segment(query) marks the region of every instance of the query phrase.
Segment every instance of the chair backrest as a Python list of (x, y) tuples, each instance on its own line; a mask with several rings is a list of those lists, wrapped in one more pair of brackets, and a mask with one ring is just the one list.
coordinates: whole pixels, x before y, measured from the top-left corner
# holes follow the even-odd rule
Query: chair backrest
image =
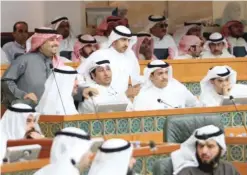
[(163, 138), (164, 142), (177, 143), (182, 143), (188, 139), (192, 134), (194, 130), (207, 125), (214, 125), (222, 129), (224, 129), (224, 127), (221, 121), (221, 117), (220, 114), (196, 114), (194, 115), (183, 115), (167, 117), (166, 121), (164, 125), (163, 134)]
[(154, 163), (153, 170), (153, 175), (173, 175), (173, 170), (172, 159), (169, 157), (164, 158), (160, 159)]
[(236, 46), (238, 47), (234, 47), (233, 50), (233, 55), (237, 57), (243, 57), (247, 55), (247, 52), (245, 47), (243, 46)]
[(161, 48), (163, 49), (154, 49), (154, 54), (157, 58), (161, 60), (166, 59), (167, 59), (169, 55), (168, 48), (166, 49)]
[(72, 51), (61, 51), (60, 54), (60, 56), (67, 58), (67, 59), (71, 60), (72, 56)]

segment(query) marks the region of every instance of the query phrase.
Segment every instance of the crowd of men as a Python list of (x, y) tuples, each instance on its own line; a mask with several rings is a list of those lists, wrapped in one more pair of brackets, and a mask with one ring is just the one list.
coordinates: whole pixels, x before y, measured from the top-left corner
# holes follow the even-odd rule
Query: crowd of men
[[(210, 106), (220, 106), (224, 97), (247, 97), (247, 85), (237, 84), (237, 72), (228, 66), (216, 66), (210, 69), (200, 83), (201, 91), (199, 98), (195, 96), (181, 83), (173, 77), (173, 66), (162, 60), (166, 58), (175, 59), (232, 58), (247, 56), (247, 44), (244, 38), (244, 25), (239, 21), (228, 21), (222, 28), (222, 33), (212, 33), (207, 41), (202, 35), (203, 27), (197, 24), (191, 24), (178, 29), (172, 36), (168, 34), (168, 26), (166, 17), (150, 15), (148, 19), (149, 23), (145, 29), (137, 34), (131, 33), (126, 15), (126, 9), (119, 8), (114, 11), (113, 15), (106, 18), (97, 28), (97, 35), (93, 36), (87, 34), (74, 37), (67, 17), (59, 17), (52, 21), (50, 27), (44, 27), (36, 28), (34, 34), (29, 38), (28, 33), (28, 23), (21, 21), (16, 23), (13, 28), (13, 34), (15, 41), (5, 44), (2, 49), (2, 62), (11, 64), (2, 77), (1, 83), (2, 93), (2, 102), (8, 109), (4, 114), (0, 122), (1, 136), (1, 143), (4, 148), (1, 152), (1, 160), (5, 155), (6, 141), (16, 139), (39, 139), (44, 137), (39, 127), (38, 122), (40, 114), (47, 115), (70, 115), (92, 113), (97, 112), (95, 108), (96, 104), (110, 104), (127, 103), (126, 111), (160, 110), (165, 109)], [(181, 149), (172, 153), (173, 166), (175, 175), (200, 174), (204, 175), (211, 174), (237, 175), (236, 171), (232, 165), (220, 161), (219, 157), (225, 153), (226, 149), (223, 132), (219, 128), (210, 125), (196, 130), (186, 142), (182, 144)], [(77, 128), (66, 128), (56, 134), (51, 151), (51, 163), (35, 173), (36, 175), (49, 174), (78, 174), (86, 168), (92, 158), (90, 149), (94, 142), (86, 132)], [(132, 157), (134, 147), (128, 142), (121, 139), (109, 139), (102, 144), (93, 160), (89, 175), (106, 174), (116, 174), (120, 175), (133, 174), (133, 165), (135, 161)], [(151, 60), (144, 70), (144, 75), (140, 76), (140, 68), (138, 60)], [(77, 70), (63, 63), (76, 62), (80, 63)]]

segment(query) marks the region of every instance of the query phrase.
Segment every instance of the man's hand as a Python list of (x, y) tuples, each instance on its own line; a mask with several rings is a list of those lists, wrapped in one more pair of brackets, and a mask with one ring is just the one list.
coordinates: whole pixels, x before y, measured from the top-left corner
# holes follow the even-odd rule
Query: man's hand
[(126, 92), (127, 97), (130, 98), (132, 97), (133, 98), (139, 93), (141, 86), (140, 88), (140, 84), (136, 85), (132, 87), (129, 87)]
[(38, 102), (37, 96), (33, 93), (28, 93), (30, 94), (26, 94), (24, 97), (24, 99), (30, 99), (31, 100), (37, 104)]
[(85, 99), (89, 99), (90, 95), (88, 94), (92, 93), (93, 96), (95, 96), (99, 94), (98, 90), (93, 88), (89, 88), (91, 87), (87, 88), (83, 89), (83, 90), (82, 94)]
[(230, 84), (229, 84), (223, 87), (223, 95), (225, 96), (229, 96), (229, 95), (231, 88)]

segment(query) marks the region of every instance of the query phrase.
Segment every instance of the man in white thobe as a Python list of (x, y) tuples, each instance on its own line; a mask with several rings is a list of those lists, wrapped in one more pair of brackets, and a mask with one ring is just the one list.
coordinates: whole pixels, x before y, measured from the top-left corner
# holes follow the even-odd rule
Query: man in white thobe
[(69, 21), (67, 17), (59, 17), (51, 21), (52, 28), (57, 31), (57, 33), (63, 36), (63, 39), (60, 44), (59, 47), (60, 52), (63, 51), (73, 51), (73, 48), (76, 41), (76, 38), (73, 36), (71, 28)]
[(216, 66), (210, 69), (209, 69), (207, 74), (202, 80), (200, 83), (201, 89), (200, 102), (205, 106), (220, 106), (224, 97), (228, 97), (233, 96), (234, 98), (239, 97), (247, 97), (247, 86), (242, 84), (236, 84), (237, 78), (237, 72), (232, 69), (231, 67), (227, 66)]
[(175, 108), (194, 107), (200, 105), (196, 97), (182, 84), (172, 77), (172, 67), (167, 63), (160, 60), (155, 60), (150, 62), (144, 70), (144, 76), (145, 82), (139, 93), (135, 98), (133, 103), (133, 107), (135, 111), (144, 110), (158, 110), (170, 108)]
[(221, 161), (220, 158), (222, 156), (226, 153), (227, 147), (225, 142), (225, 138), (224, 133), (221, 129), (213, 125), (209, 125), (196, 129), (193, 133), (185, 142), (181, 144), (180, 149), (175, 151), (171, 153), (171, 157), (173, 166), (173, 175), (213, 175), (211, 174), (218, 175), (239, 175), (239, 174), (234, 166), (228, 162)]
[(77, 128), (71, 127), (67, 127), (69, 128), (65, 128), (58, 132), (56, 134), (52, 144), (50, 156), (50, 164), (49, 164), (37, 171), (34, 175), (80, 175), (83, 170), (89, 165), (90, 159), (92, 155), (90, 149), (94, 142), (95, 141), (92, 141), (89, 135), (83, 130)]
[(36, 110), (42, 114), (43, 115), (74, 115), (79, 113), (76, 109), (74, 102), (73, 95), (75, 95), (78, 93), (77, 72), (74, 68), (67, 66), (62, 66), (51, 70), (53, 71), (52, 72), (52, 73), (48, 78), (45, 84), (45, 90), (36, 108)]
[(87, 82), (88, 86), (92, 88), (97, 89), (98, 93), (99, 94), (91, 98), (87, 99), (83, 102), (79, 104), (79, 108), (78, 109), (79, 113), (92, 113), (97, 112), (96, 110), (96, 106), (100, 104), (127, 104), (131, 105), (131, 103), (124, 92), (121, 93), (117, 92), (111, 84), (112, 80), (112, 68), (110, 62), (105, 55), (100, 52), (96, 52), (98, 53), (94, 54), (95, 57), (87, 69), (88, 74), (87, 77)]
[[(104, 49), (98, 50), (93, 53), (79, 66), (77, 70), (82, 76), (86, 77), (87, 73), (86, 71), (89, 64), (96, 58), (96, 54), (104, 55), (104, 59), (105, 58), (110, 61), (112, 70), (112, 87), (119, 93), (127, 93), (128, 98), (129, 97), (134, 87), (128, 88), (129, 82), (129, 77), (131, 80), (131, 86), (135, 86), (141, 83), (140, 71), (140, 67), (137, 59), (132, 49), (133, 43), (134, 45), (138, 37), (132, 36), (131, 32), (127, 27), (123, 26), (118, 26), (114, 28), (109, 37), (108, 44), (108, 49)], [(139, 89), (137, 89), (135, 95), (137, 94)]]
[(91, 167), (89, 171), (88, 175), (124, 175), (131, 174), (130, 171), (132, 171), (133, 166), (135, 162), (135, 158), (132, 158), (133, 150), (133, 146), (128, 142), (122, 139), (109, 139), (102, 144), (97, 153), (94, 159)]
[(202, 52), (202, 56), (201, 57), (205, 59), (222, 58), (235, 58), (235, 56), (230, 54), (227, 49), (228, 49), (228, 44), (225, 39), (220, 33), (216, 32), (210, 35), (208, 40), (204, 45), (205, 51)]
[(2, 117), (1, 121), (1, 133), (5, 134), (7, 140), (14, 140), (27, 138), (30, 139), (37, 139), (45, 137), (41, 135), (41, 131), (38, 122), (40, 114), (35, 112), (36, 111), (29, 106), (25, 104), (18, 103), (13, 105), (9, 107), (8, 108)]
[[(244, 26), (242, 22), (233, 20), (226, 23), (222, 28), (222, 35), (226, 38), (230, 45), (230, 53), (236, 56), (237, 57), (247, 57), (247, 41), (243, 38), (244, 36)], [(242, 51), (239, 52), (239, 50), (235, 51), (234, 52), (234, 48), (242, 48)]]
[[(148, 17), (149, 22), (147, 26), (146, 25), (145, 31), (150, 33), (151, 34), (154, 41), (154, 49), (164, 49), (173, 48), (177, 48), (177, 47), (174, 40), (171, 35), (168, 34), (168, 26), (167, 21), (165, 16), (156, 16), (152, 15)], [(157, 58), (160, 59), (166, 59), (164, 58), (160, 58), (156, 55)]]

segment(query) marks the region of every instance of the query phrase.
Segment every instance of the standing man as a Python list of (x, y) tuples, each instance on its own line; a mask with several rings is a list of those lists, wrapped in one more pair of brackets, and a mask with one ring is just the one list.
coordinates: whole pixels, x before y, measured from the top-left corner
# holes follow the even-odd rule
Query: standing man
[(14, 38), (14, 40), (15, 41), (6, 43), (3, 47), (4, 52), (5, 52), (7, 57), (9, 60), (9, 62), (11, 62), (16, 58), (21, 55), (25, 53), (26, 43), (26, 42), (28, 38), (28, 25), (26, 22), (22, 21), (19, 21), (15, 23), (13, 27), (13, 32), (12, 34)]

